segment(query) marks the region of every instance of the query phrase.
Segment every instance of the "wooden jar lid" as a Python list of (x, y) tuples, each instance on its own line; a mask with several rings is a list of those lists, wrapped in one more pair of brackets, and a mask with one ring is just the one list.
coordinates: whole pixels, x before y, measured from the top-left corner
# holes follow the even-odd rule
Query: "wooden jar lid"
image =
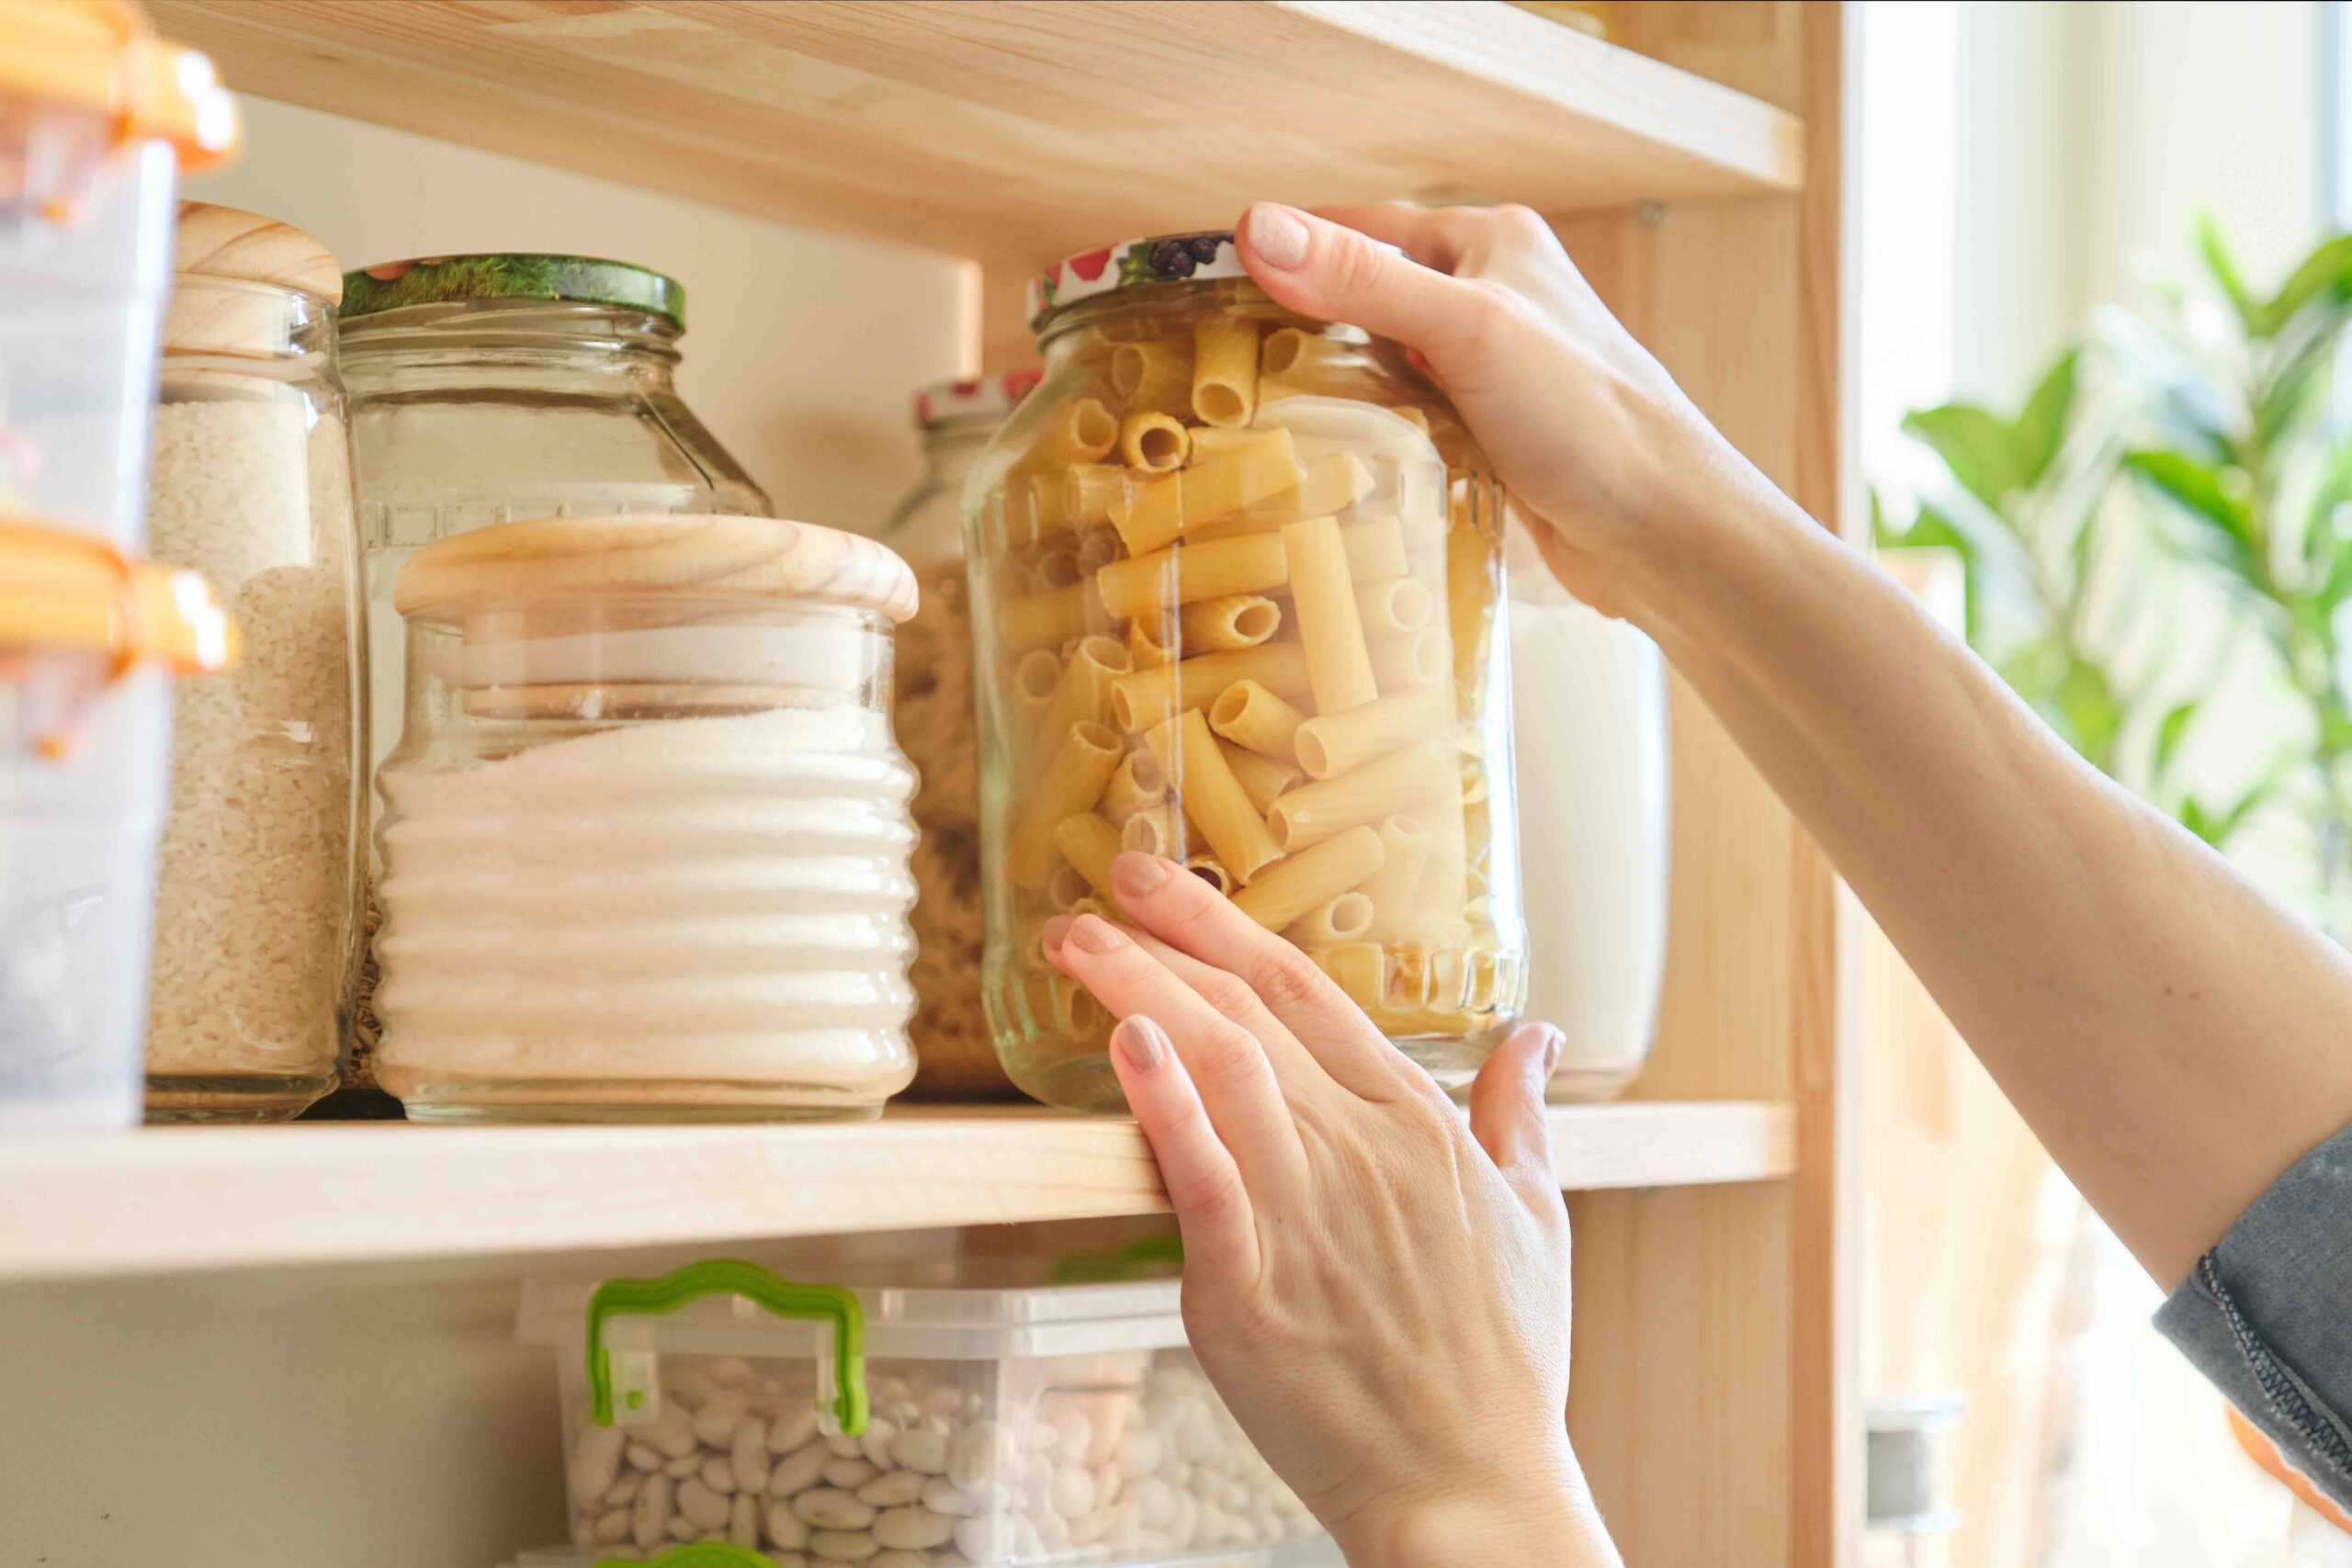
[[(252, 283), (307, 293), (332, 306), (342, 299), (343, 277), (334, 257), (319, 241), (297, 228), (258, 214), (203, 202), (182, 201), (175, 231), (174, 268), (177, 279), (198, 277)], [(291, 320), (287, 302), (267, 296), (178, 288), (167, 310), (163, 341), (164, 352), (270, 355), (286, 349)]]
[(797, 521), (725, 515), (650, 514), (520, 521), (477, 529), (424, 546), (402, 569), (395, 584), (394, 605), (401, 615), (450, 623), (474, 611), (520, 604), (549, 605), (625, 597), (638, 604), (662, 598), (695, 600), (726, 599), (837, 605), (879, 612), (899, 624), (913, 615), (919, 595), (912, 570), (892, 550), (870, 538)]

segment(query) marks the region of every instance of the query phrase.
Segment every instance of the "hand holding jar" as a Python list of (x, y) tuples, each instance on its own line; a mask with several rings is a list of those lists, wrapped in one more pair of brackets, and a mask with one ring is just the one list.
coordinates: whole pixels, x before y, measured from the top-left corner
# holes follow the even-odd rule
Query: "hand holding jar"
[(1234, 900), (1261, 928), (1286, 935), (1441, 1082), (1464, 1083), (1520, 1008), (1525, 987), (1498, 629), (1501, 492), (1452, 407), (1393, 343), (1283, 310), (1247, 279), (1227, 233), (1144, 239), (1068, 260), (1040, 279), (1036, 300), (1046, 376), (982, 459), (967, 505), (984, 742), (983, 814), (990, 936), (984, 985), (999, 1050), (1014, 1082), (1048, 1102), (1091, 1110), (1118, 1104), (1102, 1008), (1045, 960), (1038, 933), (1053, 915), (1110, 908), (1109, 863), (1124, 849), (1170, 856)]
[(1204, 1367), (1261, 1451), (1359, 1565), (1465, 1562), (1610, 1564), (1617, 1562), (1569, 1443), (1564, 1417), (1569, 1371), (1569, 1224), (1551, 1157), (1543, 1088), (1561, 1049), (1558, 1031), (1532, 1025), (1516, 1030), (1476, 1076), (1466, 1122), (1427, 1074), (1389, 1046), (1362, 1011), (1309, 960), (1166, 860), (1123, 853), (1112, 872), (1125, 929), (1091, 914), (1050, 921), (1045, 938), (1055, 964), (1119, 1016), (1112, 1059), (1158, 1161), (1184, 1234), (1186, 1329)]

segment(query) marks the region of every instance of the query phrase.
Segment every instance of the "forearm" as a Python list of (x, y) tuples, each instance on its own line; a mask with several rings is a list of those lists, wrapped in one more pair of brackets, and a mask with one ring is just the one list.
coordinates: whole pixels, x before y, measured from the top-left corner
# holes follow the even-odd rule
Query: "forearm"
[(1675, 534), (1678, 546), (1631, 566), (1630, 606), (1819, 842), (2070, 1178), (2157, 1279), (2169, 1286), (2290, 1162), (2352, 1117), (2352, 1078), (2339, 1055), (2352, 1032), (2352, 966), (2334, 945), (2264, 897), (2222, 859), (2075, 758), (1973, 656), (1932, 624), (1902, 590), (1750, 474), (1733, 476)]
[(1421, 1499), (1343, 1523), (1334, 1534), (1351, 1568), (1616, 1568), (1623, 1563), (1578, 1470), (1571, 1460), (1555, 1480), (1539, 1486)]

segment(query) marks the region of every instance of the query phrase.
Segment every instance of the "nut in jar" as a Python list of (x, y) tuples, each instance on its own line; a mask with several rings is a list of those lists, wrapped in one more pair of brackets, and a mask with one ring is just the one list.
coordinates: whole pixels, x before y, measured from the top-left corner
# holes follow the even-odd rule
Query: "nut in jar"
[(1229, 893), (1245, 913), (1295, 942), (1440, 1082), (1465, 1082), (1522, 1005), (1525, 985), (1500, 627), (1502, 491), (1445, 399), (1392, 343), (1283, 311), (1248, 280), (1223, 232), (1140, 240), (1062, 262), (1033, 291), (1046, 378), (998, 435), (967, 495), (985, 762), (983, 821), (989, 936), (985, 981), (991, 1032), (1014, 1082), (1047, 1102), (1091, 1110), (1118, 1105), (1104, 1011), (1044, 960), (1038, 931), (1055, 913), (1113, 910), (1107, 867), (1123, 848), (1169, 855)]

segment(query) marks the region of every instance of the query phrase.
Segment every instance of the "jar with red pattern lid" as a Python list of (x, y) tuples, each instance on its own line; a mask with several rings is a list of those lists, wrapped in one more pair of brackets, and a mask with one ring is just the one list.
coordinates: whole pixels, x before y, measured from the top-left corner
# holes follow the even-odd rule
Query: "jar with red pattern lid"
[(1107, 867), (1123, 848), (1165, 854), (1230, 894), (1242, 912), (1295, 943), (1441, 1084), (1464, 1085), (1524, 1005), (1527, 980), (1513, 795), (1501, 553), (1504, 493), (1455, 411), (1396, 343), (1283, 310), (1251, 282), (1222, 231), (1138, 239), (1069, 259), (1041, 276), (1032, 299), (1046, 376), (999, 432), (967, 487), (967, 519), (981, 743), (982, 889), (989, 905), (983, 998), (1006, 1072), (1028, 1093), (1072, 1109), (1109, 1109), (1122, 1099), (1105, 1054), (1110, 1019), (1043, 954), (1041, 928), (1056, 912), (1115, 912)]
[(968, 472), (994, 433), (1040, 378), (1033, 370), (931, 382), (917, 390), (912, 410), (923, 444), (923, 474), (879, 533), (914, 568), (922, 593), (921, 609), (900, 631), (896, 666), (897, 721), (900, 745), (922, 776), (912, 808), (922, 836), (912, 861), (919, 897), (912, 917), (918, 947), (911, 973), (919, 1005), (909, 1032), (919, 1061), (914, 1090), (964, 1096), (1012, 1092), (983, 1022), (978, 974), (983, 942), (979, 874), (978, 777), (971, 637), (962, 540), (963, 491)]

